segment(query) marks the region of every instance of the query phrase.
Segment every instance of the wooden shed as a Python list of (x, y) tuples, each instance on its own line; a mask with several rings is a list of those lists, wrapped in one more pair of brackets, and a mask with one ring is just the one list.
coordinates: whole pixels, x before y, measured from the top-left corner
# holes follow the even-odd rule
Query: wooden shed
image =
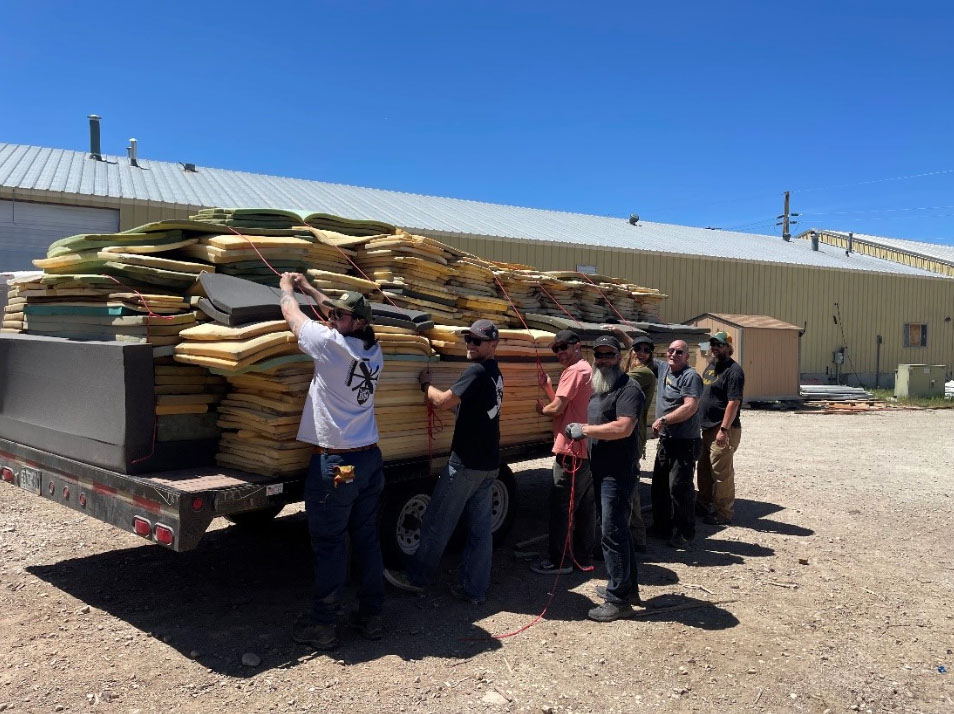
[[(724, 330), (731, 338), (734, 349), (733, 358), (741, 365), (745, 373), (744, 402), (799, 399), (800, 367), (800, 328), (765, 315), (748, 315), (705, 313), (689, 320), (685, 324), (707, 327), (711, 334)], [(708, 357), (701, 349), (697, 349), (695, 368), (701, 373), (705, 368)]]

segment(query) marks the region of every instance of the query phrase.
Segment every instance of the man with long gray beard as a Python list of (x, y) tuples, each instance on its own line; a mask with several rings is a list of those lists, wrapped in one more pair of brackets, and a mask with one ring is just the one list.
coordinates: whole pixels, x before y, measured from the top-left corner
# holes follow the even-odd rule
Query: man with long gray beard
[(597, 594), (604, 598), (605, 603), (588, 611), (588, 618), (601, 622), (608, 622), (632, 616), (635, 612), (632, 603), (641, 604), (638, 591), (635, 550), (629, 526), (633, 489), (637, 486), (633, 472), (638, 446), (636, 427), (644, 404), (644, 396), (638, 384), (621, 370), (621, 345), (614, 336), (604, 335), (594, 341), (594, 367), (591, 380), (592, 394), (588, 406), (586, 424), (572, 423), (565, 428), (566, 436), (576, 440), (586, 438), (590, 439), (590, 465), (600, 504), (601, 543), (608, 579), (606, 586), (597, 586)]

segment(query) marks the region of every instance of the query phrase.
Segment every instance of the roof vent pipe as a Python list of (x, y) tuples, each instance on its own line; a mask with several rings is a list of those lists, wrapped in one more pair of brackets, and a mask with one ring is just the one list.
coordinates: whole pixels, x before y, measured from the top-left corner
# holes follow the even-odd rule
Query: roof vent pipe
[(130, 165), (134, 167), (139, 167), (137, 156), (137, 139), (131, 137), (129, 140), (130, 143), (127, 149)]
[(811, 240), (812, 250), (817, 252), (819, 249), (819, 234), (815, 231), (811, 231), (810, 234)]
[(848, 239), (848, 251), (850, 254), (853, 250), (853, 232), (849, 232)]
[(90, 158), (95, 160), (102, 161), (100, 130), (100, 123), (101, 119), (99, 115), (92, 114), (88, 115), (90, 131)]

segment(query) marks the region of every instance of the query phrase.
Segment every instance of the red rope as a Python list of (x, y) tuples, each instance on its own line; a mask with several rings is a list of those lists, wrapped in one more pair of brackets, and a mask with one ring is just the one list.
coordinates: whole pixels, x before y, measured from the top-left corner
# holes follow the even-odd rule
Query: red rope
[[(493, 273), (494, 280), (500, 288), (514, 312), (530, 336), (535, 355), (535, 358), (538, 370), (538, 374), (546, 375), (545, 371), (542, 364), (534, 335), (520, 312), (516, 307), (503, 285), (495, 273)], [(538, 381), (538, 390), (543, 391), (541, 386)]]
[(579, 272), (578, 274), (582, 276), (595, 287), (606, 302), (622, 321), (631, 327), (635, 328), (635, 326), (620, 313), (613, 304), (606, 296), (596, 283), (593, 282), (585, 273)]
[(577, 323), (580, 327), (584, 327), (583, 326), (582, 322), (575, 317), (546, 290), (542, 284), (537, 286), (550, 298), (551, 302), (552, 301), (569, 317)]

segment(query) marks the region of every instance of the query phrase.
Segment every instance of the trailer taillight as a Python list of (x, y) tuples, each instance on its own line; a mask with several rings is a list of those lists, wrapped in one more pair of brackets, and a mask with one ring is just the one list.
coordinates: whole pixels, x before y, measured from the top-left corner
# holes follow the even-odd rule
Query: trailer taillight
[(134, 532), (138, 535), (145, 537), (149, 537), (153, 531), (149, 521), (139, 516), (134, 516), (133, 521)]
[(203, 509), (205, 505), (204, 499), (201, 497), (195, 497), (192, 502), (192, 507), (194, 511), (199, 511)]
[(173, 543), (174, 537), (173, 531), (165, 525), (157, 524), (154, 530), (154, 535), (157, 542), (164, 545), (170, 545)]
[(14, 479), (14, 472), (8, 467), (3, 467), (0, 471), (2, 474), (2, 480), (13, 483)]
[(63, 489), (63, 499), (65, 500), (69, 500), (70, 491), (68, 486), (64, 486)]
[(79, 504), (80, 506), (85, 508), (87, 504), (87, 498), (85, 494), (81, 492), (78, 498)]

